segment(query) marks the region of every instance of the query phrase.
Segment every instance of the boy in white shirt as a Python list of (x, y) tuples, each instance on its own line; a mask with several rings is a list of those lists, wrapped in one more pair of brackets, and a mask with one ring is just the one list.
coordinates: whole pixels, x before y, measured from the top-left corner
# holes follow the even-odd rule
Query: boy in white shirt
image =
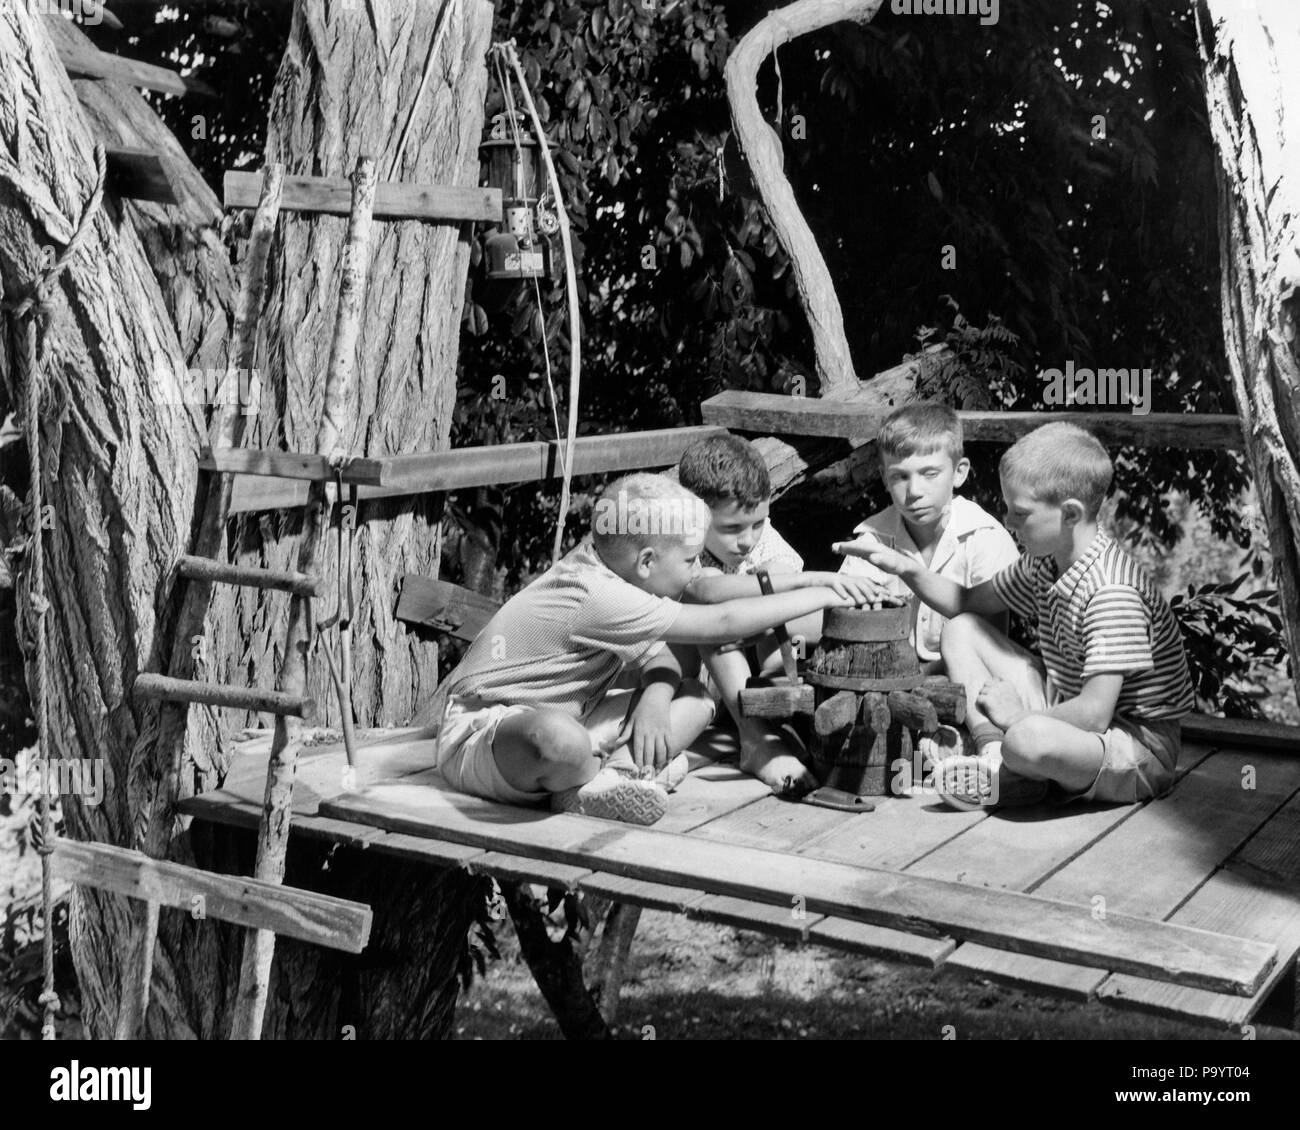
[[(877, 438), (883, 479), (892, 503), (854, 528), (854, 540), (870, 534), (922, 566), (965, 587), (972, 588), (1019, 561), (1020, 554), (1014, 540), (999, 521), (974, 502), (954, 494), (969, 476), (970, 464), (963, 451), (963, 431), (960, 419), (951, 407), (930, 401), (903, 405), (884, 420)], [(884, 585), (892, 599), (911, 602), (911, 639), (925, 674), (945, 674), (939, 643), (947, 618), (917, 599), (898, 576), (891, 576), (864, 559), (846, 556), (840, 572)], [(946, 725), (934, 735), (922, 737), (922, 752), (933, 756), (936, 745), (954, 751), (963, 747), (959, 733)], [(991, 621), (1004, 634), (1007, 626), (1005, 614)]]
[[(936, 573), (971, 588), (1019, 560), (1020, 555), (1014, 540), (998, 520), (974, 502), (953, 494), (969, 476), (970, 464), (963, 452), (963, 432), (960, 419), (952, 408), (928, 401), (901, 406), (884, 420), (877, 438), (883, 480), (893, 502), (855, 527), (854, 539), (870, 534)], [(912, 600), (912, 641), (926, 674), (943, 674), (940, 640), (946, 618), (921, 602)], [(912, 599), (912, 594), (899, 577), (887, 574), (862, 558), (846, 557), (839, 572), (875, 581), (901, 602)]]

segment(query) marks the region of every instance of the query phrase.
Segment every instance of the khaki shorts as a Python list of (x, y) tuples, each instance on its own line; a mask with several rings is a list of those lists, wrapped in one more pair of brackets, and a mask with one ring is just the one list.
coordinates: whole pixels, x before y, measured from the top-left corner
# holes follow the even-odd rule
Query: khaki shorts
[[(1140, 720), (1116, 715), (1108, 729), (1096, 735), (1102, 745), (1102, 763), (1096, 778), (1088, 789), (1071, 793), (1053, 786), (1060, 803), (1079, 800), (1107, 803), (1133, 803), (1161, 796), (1171, 788), (1181, 744), (1181, 723), (1177, 720)], [(1037, 712), (1059, 703), (1063, 697), (1038, 658), (1025, 653), (1030, 661), (1017, 688), (1027, 709)]]
[[(509, 784), (499, 770), (492, 749), (497, 727), (504, 719), (531, 711), (536, 707), (485, 702), (473, 696), (451, 696), (438, 734), (436, 762), (444, 778), (457, 791), (486, 799), (513, 804), (535, 804), (547, 798), (548, 792), (526, 792)], [(583, 722), (591, 738), (593, 751), (598, 750), (604, 742), (616, 736), (626, 717), (634, 691), (617, 689), (610, 692)]]

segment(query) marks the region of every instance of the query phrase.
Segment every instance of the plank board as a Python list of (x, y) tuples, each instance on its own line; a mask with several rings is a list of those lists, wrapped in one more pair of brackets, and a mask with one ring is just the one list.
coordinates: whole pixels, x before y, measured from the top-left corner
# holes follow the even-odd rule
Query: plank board
[[(495, 445), (382, 457), (384, 486), (361, 485), (357, 493), (360, 500), (465, 489), (474, 487), (546, 480), (563, 476), (565, 440)], [(698, 439), (723, 431), (717, 427), (703, 426), (578, 437), (574, 450), (574, 475), (594, 475), (668, 466), (677, 462), (684, 450)], [(307, 484), (274, 478), (252, 479), (238, 477), (232, 487), (231, 513), (298, 507), (307, 504)]]
[(785, 904), (795, 896), (804, 896), (806, 910), (897, 928), (944, 933), (1057, 960), (1105, 963), (1109, 968), (1229, 992), (1254, 993), (1276, 958), (1273, 946), (1149, 921), (1115, 912), (1098, 922), (1086, 907), (1039, 897), (996, 891), (974, 891), (960, 884), (815, 860), (570, 815), (550, 815), (521, 808), (512, 809), (422, 785), (429, 774), (419, 774), (397, 784), (378, 785), (321, 804), (323, 814), (408, 832), (592, 868), (757, 901)]
[(804, 911), (794, 906), (774, 906), (728, 896), (707, 895), (684, 912), (689, 918), (756, 931), (788, 943), (800, 945), (807, 941), (810, 928), (823, 921), (825, 916)]
[[(117, 55), (78, 46), (62, 37), (55, 37), (57, 55), (69, 76), (121, 82), (141, 88), (176, 95), (194, 94), (216, 98), (216, 93), (210, 86), (195, 78), (183, 76), (165, 68)], [(256, 197), (251, 206), (256, 206)], [(62, 19), (56, 15), (51, 19)]]
[(351, 953), (361, 953), (368, 941), (372, 916), (370, 908), (361, 903), (247, 877), (220, 874), (148, 857), (142, 853), (113, 845), (60, 839), (55, 845), (54, 864), (59, 877), (70, 882), (192, 912), (201, 904), (204, 916), (241, 926), (270, 930), (274, 933)]
[[(951, 840), (912, 865), (908, 872), (987, 886), (1030, 892), (1058, 870), (1142, 809), (1143, 805), (1077, 805), (1055, 806), (1043, 804), (1025, 808), (999, 811), (958, 838)], [(1211, 754), (1204, 746), (1185, 747), (1179, 759), (1178, 780), (1185, 776)]]
[(771, 851), (795, 851), (811, 840), (841, 826), (845, 818), (860, 821), (870, 820), (874, 814), (846, 814), (837, 810), (779, 799), (770, 795), (770, 789), (767, 796), (698, 826), (694, 831), (695, 835), (730, 845), (762, 848)]
[(106, 147), (106, 170), (110, 190), (120, 197), (172, 205), (180, 204), (180, 196), (177, 190), (178, 180), (173, 170), (170, 159), (152, 151), (134, 148)]
[(1182, 731), (1184, 742), (1191, 740), (1236, 748), (1257, 748), (1277, 752), (1300, 754), (1300, 727), (1270, 721), (1253, 719), (1227, 719), (1201, 714), (1194, 714), (1182, 719)]
[(399, 598), (394, 614), (397, 620), (415, 623), (448, 633), (461, 640), (472, 642), (501, 607), (498, 601), (450, 582), (409, 573), (402, 576)]
[[(1201, 762), (1182, 779), (1170, 797), (1148, 804), (1103, 839), (1036, 887), (1035, 894), (1090, 905), (1102, 897), (1106, 916), (1117, 912), (1164, 920), (1300, 786), (1300, 762), (1283, 756), (1222, 750)], [(992, 949), (963, 947), (947, 962), (948, 967), (1020, 987), (1047, 989), (1076, 1000), (1093, 997), (1107, 976), (1106, 970), (1050, 961), (1013, 957)], [(1242, 790), (1242, 769), (1255, 765), (1258, 789)]]
[(670, 798), (668, 812), (654, 827), (657, 832), (687, 832), (721, 816), (739, 810), (771, 796), (770, 789), (755, 777), (742, 772), (733, 764), (714, 764), (692, 771)]
[(466, 860), (463, 866), (472, 874), (485, 874), (501, 880), (543, 884), (570, 892), (578, 890), (581, 882), (593, 874), (590, 868), (546, 861), (500, 852), (485, 852)]
[[(381, 182), (377, 185), (373, 213), (375, 219), (414, 219), (439, 222), (481, 222), (500, 223), (503, 218), (502, 191), (498, 188), (467, 186), (423, 185), (406, 182)], [(290, 175), (284, 178), (282, 210), (348, 216), (351, 210), (352, 186), (349, 178)], [(226, 171), (223, 182), (223, 204), (225, 208), (254, 208), (261, 196), (262, 172)]]
[[(1241, 448), (1242, 441), (1239, 418), (1233, 415), (1188, 415), (1169, 413), (1152, 413), (1142, 416), (1120, 411), (1100, 412), (989, 412), (959, 411), (966, 441), (1012, 442), (1043, 424), (1062, 419), (1086, 428), (1106, 445), (1170, 446), (1182, 449)], [(865, 440), (873, 439), (892, 407), (855, 398), (822, 398), (727, 390), (703, 402), (700, 409), (705, 422), (736, 430), (775, 435), (798, 435)]]
[(919, 965), (931, 969), (937, 969), (955, 949), (957, 943), (947, 937), (929, 937), (834, 917), (826, 917), (808, 930), (809, 943), (824, 945), (862, 955)]
[(681, 914), (707, 897), (702, 891), (667, 884), (656, 883), (600, 872), (595, 872), (580, 881), (579, 887), (583, 892), (621, 903), (628, 903), (650, 909)]
[(960, 812), (950, 808), (933, 796), (875, 798), (876, 808), (872, 813), (853, 817), (838, 825), (833, 825), (823, 834), (804, 843), (798, 850), (809, 857), (899, 871), (939, 846), (953, 840), (988, 819), (990, 814), (984, 811)]
[(1177, 1018), (1195, 1020), (1236, 1029), (1250, 1020), (1282, 978), (1295, 975), (1294, 961), (1300, 950), (1300, 796), (1295, 796), (1172, 916), (1169, 921), (1211, 930), (1231, 929), (1233, 933), (1276, 944), (1280, 962), (1257, 994), (1247, 998), (1167, 986), (1161, 983), (1120, 974), (1107, 978), (1098, 991), (1098, 997), (1111, 1004)]
[[(247, 448), (224, 448), (214, 449), (205, 447), (201, 450), (198, 462), (199, 469), (243, 476), (247, 475), (320, 482), (334, 483), (336, 476), (328, 457), (321, 454)], [(341, 481), (350, 484), (382, 485), (383, 480), (382, 461), (368, 458), (354, 457), (347, 460), (340, 470)]]

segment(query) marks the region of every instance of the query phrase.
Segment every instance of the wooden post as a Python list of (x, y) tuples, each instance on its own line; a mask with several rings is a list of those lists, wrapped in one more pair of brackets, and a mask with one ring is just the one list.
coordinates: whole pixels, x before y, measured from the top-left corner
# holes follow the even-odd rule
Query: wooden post
[(757, 73), (769, 54), (791, 39), (840, 21), (868, 22), (884, 0), (802, 0), (771, 12), (739, 40), (725, 68), (725, 78), (736, 133), (773, 226), (789, 254), (793, 272), (811, 328), (822, 397), (854, 392), (858, 387), (844, 330), (843, 315), (830, 274), (784, 172), (781, 139), (764, 120), (756, 98)]
[[(353, 178), (352, 210), (343, 254), (339, 306), (326, 381), (323, 410), (317, 434), (316, 451), (328, 457), (340, 456), (347, 438), (344, 415), (352, 392), (356, 344), (365, 289), (376, 175), (374, 159), (361, 157)], [(293, 718), (278, 716), (269, 763), (266, 798), (259, 826), (255, 878), (278, 883), (283, 880), (287, 851), (299, 726)], [(268, 930), (255, 930), (246, 937), (231, 1038), (259, 1039), (264, 1017), (276, 935)], [(309, 607), (305, 598), (293, 598), (278, 689), (300, 697), (306, 694), (306, 660), (309, 644)], [(296, 571), (311, 576), (320, 576), (319, 560), (325, 532), (325, 484), (316, 480), (311, 486), (298, 546)]]

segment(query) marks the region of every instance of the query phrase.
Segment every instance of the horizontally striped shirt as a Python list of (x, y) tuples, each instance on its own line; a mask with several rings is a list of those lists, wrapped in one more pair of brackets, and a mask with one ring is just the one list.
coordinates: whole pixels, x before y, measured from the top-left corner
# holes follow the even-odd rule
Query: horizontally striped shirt
[(481, 631), (437, 693), (444, 702), (449, 695), (473, 696), (486, 702), (560, 708), (581, 720), (598, 705), (626, 665), (643, 666), (664, 647), (663, 639), (681, 612), (680, 602), (651, 594), (620, 578), (603, 563), (588, 537), (555, 565), (504, 604)]
[(1054, 557), (1025, 557), (990, 579), (995, 593), (1011, 610), (1036, 622), (1044, 665), (1064, 698), (1078, 697), (1087, 678), (1104, 673), (1121, 673), (1124, 677), (1115, 713), (1139, 720), (1174, 720), (1194, 710), (1195, 701), (1180, 631), (1170, 608), (1138, 564), (1109, 536), (1099, 531), (1082, 556), (1061, 576)]

